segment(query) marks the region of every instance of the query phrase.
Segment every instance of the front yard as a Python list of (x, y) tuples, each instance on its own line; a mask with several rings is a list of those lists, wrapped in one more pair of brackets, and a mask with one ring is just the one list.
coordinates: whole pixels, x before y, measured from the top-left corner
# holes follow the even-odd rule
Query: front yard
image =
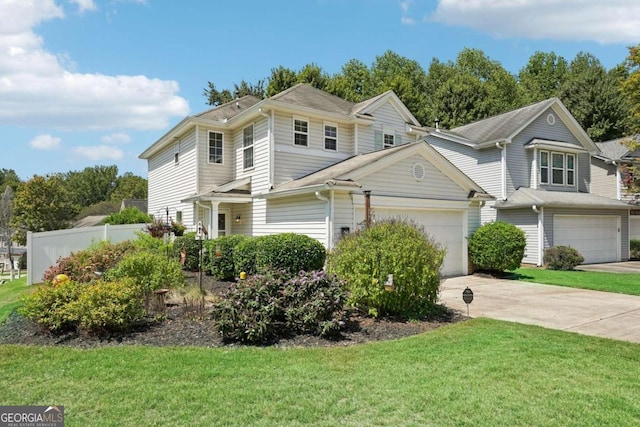
[(514, 271), (509, 277), (521, 281), (562, 286), (600, 291), (611, 292), (633, 295), (640, 295), (640, 274), (615, 273), (584, 271), (566, 271), (548, 270), (541, 268), (530, 267), (532, 268), (520, 268)]

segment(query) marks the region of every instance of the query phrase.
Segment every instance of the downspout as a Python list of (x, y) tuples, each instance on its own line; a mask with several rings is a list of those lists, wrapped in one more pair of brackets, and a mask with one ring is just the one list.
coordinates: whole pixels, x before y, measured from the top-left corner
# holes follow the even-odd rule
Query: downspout
[(326, 221), (327, 246), (327, 250), (332, 249), (332, 240), (333, 233), (331, 232), (332, 228), (333, 200), (333, 191), (330, 192), (330, 198), (324, 197), (319, 191), (315, 191), (315, 196), (320, 200), (327, 203), (326, 218), (325, 223)]
[(274, 154), (275, 148), (273, 142), (272, 126), (273, 122), (273, 110), (271, 110), (267, 113), (261, 108), (257, 109), (261, 115), (267, 119), (267, 129), (268, 151), (268, 169), (269, 175), (268, 186), (268, 190), (271, 190), (274, 186)]
[(537, 260), (537, 266), (542, 266), (543, 264), (544, 235), (544, 208), (542, 207), (538, 208), (536, 205), (532, 205), (532, 210), (538, 214), (538, 239)]
[(501, 152), (501, 199), (506, 201), (506, 140), (504, 145), (500, 145), (500, 142), (496, 142), (496, 146)]

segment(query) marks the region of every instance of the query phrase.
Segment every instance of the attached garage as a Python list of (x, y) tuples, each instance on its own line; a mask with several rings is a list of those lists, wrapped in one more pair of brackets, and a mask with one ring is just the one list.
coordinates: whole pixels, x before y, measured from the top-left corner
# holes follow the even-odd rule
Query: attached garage
[(574, 247), (585, 257), (585, 263), (615, 262), (621, 260), (621, 217), (614, 215), (561, 215), (555, 214), (553, 218), (553, 245), (562, 245)]
[[(373, 215), (375, 220), (379, 220), (391, 218), (405, 218), (410, 219), (423, 226), (428, 234), (432, 236), (434, 240), (444, 247), (447, 251), (441, 272), (442, 276), (466, 275), (467, 265), (467, 258), (466, 254), (467, 248), (466, 242), (467, 232), (465, 210), (414, 209), (374, 208)], [(359, 208), (355, 211), (358, 224), (364, 220), (364, 210)]]

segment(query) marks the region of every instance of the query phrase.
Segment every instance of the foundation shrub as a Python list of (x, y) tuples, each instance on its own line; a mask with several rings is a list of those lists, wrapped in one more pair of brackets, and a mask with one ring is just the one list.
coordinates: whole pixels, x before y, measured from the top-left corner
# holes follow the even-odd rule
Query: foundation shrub
[(270, 269), (279, 270), (283, 270), (291, 274), (296, 274), (301, 271), (309, 271), (322, 269), (324, 265), (326, 255), (326, 251), (324, 247), (318, 240), (303, 234), (289, 233), (283, 233), (259, 237), (256, 243), (256, 268), (258, 272)]
[(640, 258), (640, 239), (633, 239), (631, 240), (630, 241), (630, 258), (632, 259), (639, 260)]
[(269, 271), (264, 274), (248, 276), (247, 280), (236, 282), (213, 306), (212, 317), (219, 332), (225, 341), (235, 341), (253, 344), (262, 344), (276, 341), (280, 338), (300, 334), (309, 334), (330, 337), (338, 334), (342, 325), (341, 317), (345, 294), (341, 283), (334, 276), (326, 275), (323, 271), (301, 272), (294, 277), (283, 271)]
[(584, 262), (584, 258), (577, 249), (569, 246), (558, 245), (545, 249), (543, 259), (543, 261), (547, 268), (553, 270), (573, 270), (578, 265)]
[[(175, 238), (173, 245), (173, 254), (176, 259), (180, 259), (180, 255), (183, 248), (186, 252), (186, 256), (185, 261), (182, 267), (188, 271), (199, 271), (200, 255), (201, 242), (195, 239), (196, 233), (194, 232), (189, 232)], [(203, 254), (203, 268), (209, 263), (206, 249)], [(202, 244), (203, 250), (208, 242), (206, 239)]]
[[(238, 276), (240, 271), (236, 270), (234, 259), (236, 252), (236, 247), (242, 242), (250, 238), (243, 235), (228, 235), (214, 239), (207, 246), (208, 256), (209, 262), (208, 269), (214, 277), (223, 280), (232, 280)], [(218, 253), (217, 248), (220, 249)]]
[(256, 256), (258, 248), (258, 244), (259, 240), (265, 237), (252, 237), (250, 238), (244, 239), (238, 242), (234, 249), (233, 261), (234, 265), (234, 270), (238, 272), (245, 272), (249, 275), (253, 275), (257, 272), (256, 263)]
[[(410, 221), (402, 219), (393, 219), (375, 223), (367, 228), (342, 237), (327, 257), (327, 270), (345, 282), (349, 294), (347, 304), (373, 316), (396, 315), (412, 316), (423, 311), (436, 302), (440, 283), (440, 271), (446, 251), (425, 232), (423, 227)], [(384, 288), (390, 274), (393, 275), (393, 289)]]
[(469, 239), (468, 249), (471, 261), (477, 269), (490, 272), (501, 272), (507, 270), (511, 271), (519, 268), (523, 258), (526, 245), (526, 237), (524, 232), (513, 224), (499, 221), (484, 224), (475, 231)]
[(22, 297), (22, 305), (17, 312), (34, 321), (40, 326), (54, 333), (62, 333), (74, 330), (76, 329), (76, 324), (68, 309), (69, 303), (77, 300), (84, 289), (87, 285), (70, 281), (66, 281), (57, 286), (50, 284), (45, 284), (39, 287), (33, 294)]
[(167, 259), (165, 254), (146, 251), (127, 253), (116, 267), (108, 271), (105, 275), (105, 280), (111, 281), (115, 280), (130, 279), (138, 288), (143, 290), (147, 293), (162, 288), (175, 288), (184, 286), (185, 280), (178, 260), (174, 259)]

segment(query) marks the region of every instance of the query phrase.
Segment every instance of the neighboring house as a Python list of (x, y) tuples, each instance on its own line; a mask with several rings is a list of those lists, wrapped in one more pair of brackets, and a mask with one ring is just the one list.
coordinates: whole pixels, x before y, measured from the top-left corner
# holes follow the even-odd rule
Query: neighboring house
[(438, 129), (425, 136), (426, 141), (497, 200), (486, 203), (481, 210), (482, 223), (497, 220), (513, 223), (525, 232), (527, 241), (524, 263), (542, 265), (544, 250), (555, 245), (568, 245), (578, 249), (589, 263), (627, 260), (629, 256), (629, 204), (592, 193), (591, 155), (598, 153), (598, 148), (579, 125), (559, 99), (553, 98), (535, 104), (447, 131)]
[(365, 208), (370, 205), (374, 220), (403, 216), (420, 223), (448, 251), (442, 271), (444, 275), (467, 274), (467, 240), (468, 234), (480, 225), (480, 206), (492, 198), (480, 187), (422, 139), (431, 130), (423, 127), (393, 92), (389, 91), (361, 103), (355, 104), (304, 84), (300, 84), (270, 98), (262, 100), (248, 96), (184, 119), (140, 155), (148, 164), (148, 213), (162, 217), (167, 212), (192, 230), (200, 220), (207, 228), (209, 238), (231, 234), (255, 236), (294, 231), (315, 238), (331, 249), (341, 235), (361, 227), (365, 219)]
[(141, 211), (143, 212), (147, 212), (148, 208), (148, 206), (147, 199), (123, 199), (121, 203), (120, 211), (121, 213), (124, 209), (131, 208), (136, 208)]
[(631, 205), (630, 230), (630, 239), (640, 239), (640, 194), (628, 191), (625, 180), (633, 178), (633, 172), (630, 168), (637, 168), (640, 164), (640, 148), (633, 150), (626, 144), (629, 139), (638, 141), (638, 137), (623, 138), (602, 142), (596, 142), (600, 152), (592, 157), (591, 161), (592, 169), (592, 193), (619, 200)]

